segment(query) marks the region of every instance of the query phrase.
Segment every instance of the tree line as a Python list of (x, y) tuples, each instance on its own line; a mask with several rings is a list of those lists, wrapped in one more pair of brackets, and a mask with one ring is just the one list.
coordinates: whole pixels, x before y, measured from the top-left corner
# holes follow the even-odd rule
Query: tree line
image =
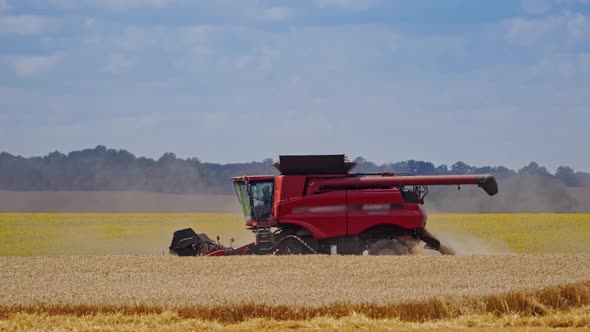
[[(150, 158), (138, 157), (125, 150), (109, 149), (103, 145), (90, 149), (71, 152), (67, 154), (55, 151), (44, 156), (27, 158), (4, 152), (0, 153), (0, 190), (29, 191), (56, 191), (60, 190), (93, 191), (105, 190), (126, 191), (148, 191), (172, 193), (229, 193), (233, 191), (230, 177), (246, 174), (278, 174), (272, 165), (272, 158), (258, 162), (219, 164), (202, 162), (196, 158), (181, 159), (172, 153), (166, 153), (156, 160)], [(409, 173), (419, 175), (471, 174), (482, 173), (492, 173), (501, 181), (518, 175), (551, 178), (571, 187), (590, 186), (590, 173), (578, 172), (567, 166), (561, 166), (553, 173), (534, 162), (518, 170), (514, 170), (501, 166), (492, 166), (479, 167), (468, 165), (460, 161), (450, 166), (444, 165), (437, 166), (430, 162), (410, 160), (378, 165), (359, 157), (354, 160), (358, 165), (352, 172), (382, 172)]]

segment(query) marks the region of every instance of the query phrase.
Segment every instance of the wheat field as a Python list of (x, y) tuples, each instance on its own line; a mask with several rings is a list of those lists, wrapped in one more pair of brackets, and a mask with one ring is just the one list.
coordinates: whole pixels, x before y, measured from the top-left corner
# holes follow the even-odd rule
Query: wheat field
[(291, 324), (312, 327), (316, 325), (336, 328), (345, 321), (356, 325), (368, 319), (368, 324), (391, 324), (410, 327), (414, 324), (460, 324), (481, 319), (484, 327), (495, 317), (494, 326), (535, 326), (544, 317), (554, 325), (557, 316), (570, 317), (560, 324), (570, 327), (590, 327), (590, 255), (544, 255), (431, 256), (380, 257), (310, 256), (209, 257), (197, 258), (118, 256), (59, 257), (0, 257), (0, 288), (3, 296), (0, 300), (0, 327), (25, 326), (37, 320), (50, 324), (98, 324), (102, 321), (116, 320), (122, 329), (129, 324), (164, 324), (172, 320), (181, 325), (237, 328), (272, 324), (287, 327)]
[(425, 255), (398, 257), (348, 256), (308, 256), (208, 257), (182, 258), (169, 256), (166, 251), (173, 230), (188, 227), (220, 237), (226, 244), (232, 236), (238, 244), (250, 242), (252, 235), (244, 230), (241, 216), (233, 214), (0, 214), (0, 281), (0, 330), (210, 330), (311, 329), (346, 330), (354, 329), (387, 330), (522, 328), (590, 328), (590, 215), (479, 215), (439, 214), (430, 216), (428, 227), (462, 255), (456, 256), (433, 256)]
[[(454, 244), (460, 252), (467, 254), (476, 254), (489, 252), (518, 253), (590, 253), (590, 214), (434, 214), (429, 216), (429, 221), (427, 228)], [(480, 248), (474, 243), (471, 249), (469, 241), (479, 240)]]
[(226, 323), (196, 318), (183, 317), (172, 311), (145, 314), (99, 313), (88, 315), (68, 315), (40, 313), (18, 313), (9, 315), (7, 319), (0, 319), (0, 330), (19, 331), (215, 331), (222, 330), (233, 331), (290, 330), (315, 331), (319, 330), (334, 331), (354, 331), (358, 330), (377, 331), (422, 331), (426, 330), (449, 331), (463, 330), (480, 331), (500, 330), (505, 331), (552, 331), (556, 329), (577, 330), (587, 330), (590, 325), (590, 305), (564, 310), (548, 310), (542, 315), (532, 315), (524, 313), (494, 314), (466, 314), (456, 317), (420, 322), (405, 321), (398, 318), (376, 319), (355, 313), (344, 317), (336, 318), (327, 316), (301, 320), (281, 320), (256, 318), (234, 323)]
[(176, 230), (188, 227), (216, 236), (220, 235), (227, 246), (231, 238), (235, 238), (237, 244), (252, 242), (254, 235), (244, 229), (243, 215), (222, 213), (166, 214), (124, 213), (116, 214), (104, 213), (0, 213), (0, 256), (46, 256), (75, 255), (167, 255), (172, 233)]
[[(238, 214), (210, 213), (176, 214), (140, 214), (132, 213), (110, 214), (74, 213), (0, 213), (0, 256), (123, 255), (167, 255), (172, 233), (176, 230), (188, 227), (208, 234), (213, 238), (219, 234), (224, 245), (230, 245), (230, 239), (235, 239), (235, 246), (253, 242), (253, 235), (244, 228), (243, 216)], [(431, 214), (426, 227), (461, 254), (536, 253), (590, 253), (590, 214)]]

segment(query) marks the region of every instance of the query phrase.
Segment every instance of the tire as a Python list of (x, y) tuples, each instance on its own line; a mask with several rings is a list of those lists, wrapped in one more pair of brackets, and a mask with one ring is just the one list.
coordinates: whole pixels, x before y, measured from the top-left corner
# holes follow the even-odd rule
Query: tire
[(300, 255), (305, 254), (308, 252), (307, 251), (300, 242), (294, 239), (290, 238), (284, 240), (278, 245), (277, 250), (275, 253), (277, 255)]
[(376, 242), (369, 246), (369, 255), (409, 255), (409, 249), (403, 245), (395, 239), (384, 239)]

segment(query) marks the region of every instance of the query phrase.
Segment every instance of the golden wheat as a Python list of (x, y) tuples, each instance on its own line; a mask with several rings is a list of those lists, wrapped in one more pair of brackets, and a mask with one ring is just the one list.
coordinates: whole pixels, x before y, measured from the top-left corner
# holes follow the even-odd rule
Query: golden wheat
[[(173, 310), (186, 316), (233, 321), (256, 317), (279, 319), (297, 319), (328, 315), (342, 317), (357, 311), (375, 319), (396, 316), (415, 319), (448, 317), (451, 313), (462, 313), (463, 307), (478, 311), (476, 304), (484, 297), (485, 310), (510, 312), (513, 308), (534, 311), (547, 305), (554, 307), (589, 304), (590, 255), (504, 255), (500, 256), (418, 256), (394, 257), (286, 256), (176, 258), (172, 257), (0, 257), (0, 306), (5, 313), (21, 311), (29, 312), (76, 313), (108, 312), (145, 313)], [(530, 291), (558, 287), (543, 298), (529, 300)], [(568, 288), (571, 283), (578, 283), (574, 288)]]
[(0, 304), (58, 303), (77, 304), (132, 304), (155, 305), (212, 304), (238, 302), (249, 302), (272, 305), (294, 305), (317, 306), (338, 302), (383, 304), (411, 300), (419, 300), (437, 296), (462, 296), (487, 295), (525, 289), (532, 289), (590, 280), (590, 255), (518, 255), (462, 256), (406, 256), (396, 257), (354, 256), (309, 256), (191, 257), (106, 256), (58, 257), (0, 257)]
[(537, 330), (560, 328), (590, 328), (590, 305), (566, 310), (550, 310), (542, 315), (532, 315), (515, 313), (503, 314), (468, 314), (457, 317), (421, 322), (404, 321), (398, 318), (374, 319), (358, 313), (339, 318), (326, 316), (303, 320), (279, 320), (263, 318), (255, 318), (233, 323), (228, 323), (181, 316), (172, 311), (148, 314), (96, 313), (89, 315), (52, 315), (45, 313), (14, 313), (0, 319), (0, 330), (44, 331), (53, 330), (69, 330), (73, 331), (92, 330), (125, 331), (175, 331), (222, 330), (239, 331), (250, 330), (254, 331), (267, 330), (321, 330), (335, 331), (363, 329), (373, 331), (389, 330), (402, 331), (429, 330), (454, 330), (467, 328), (488, 331), (492, 328), (506, 330), (533, 328)]

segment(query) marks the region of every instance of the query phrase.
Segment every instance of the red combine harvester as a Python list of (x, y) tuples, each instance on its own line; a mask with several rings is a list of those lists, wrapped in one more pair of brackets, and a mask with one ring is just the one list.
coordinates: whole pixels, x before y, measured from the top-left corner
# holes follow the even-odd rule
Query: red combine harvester
[(233, 183), (245, 216), (247, 229), (255, 234), (255, 242), (238, 248), (226, 247), (212, 240), (205, 234), (198, 234), (190, 228), (175, 231), (170, 248), (171, 253), (181, 256), (206, 256), (284, 254), (338, 254), (407, 255), (422, 240), (426, 248), (437, 250), (444, 254), (453, 254), (452, 250), (444, 246), (425, 229), (427, 217), (422, 207), (429, 185), (477, 185), (491, 196), (498, 192), (497, 182), (492, 175), (417, 176), (387, 173), (369, 174), (349, 174), (355, 164), (347, 161), (344, 155), (311, 155), (307, 156), (280, 156), (280, 162), (273, 164), (282, 174), (233, 177)]

